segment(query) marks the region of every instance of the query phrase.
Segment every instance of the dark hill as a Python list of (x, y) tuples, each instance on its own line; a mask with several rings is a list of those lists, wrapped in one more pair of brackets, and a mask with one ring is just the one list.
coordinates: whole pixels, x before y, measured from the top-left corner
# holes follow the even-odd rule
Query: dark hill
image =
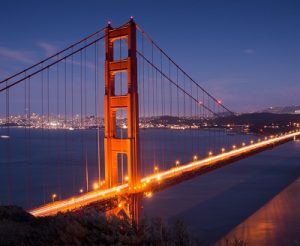
[(102, 214), (93, 209), (87, 209), (78, 212), (59, 214), (55, 216), (38, 218), (34, 217), (18, 207), (12, 206), (2, 206), (0, 209), (0, 246), (7, 246), (22, 245), (31, 246), (66, 245), (162, 245), (183, 245), (201, 245), (190, 236), (182, 222), (178, 220), (169, 228), (162, 219), (144, 220), (141, 224), (139, 230), (135, 230), (127, 220), (111, 217), (108, 219)]
[(248, 124), (251, 125), (260, 126), (272, 124), (280, 125), (281, 126), (286, 125), (290, 122), (299, 122), (300, 124), (300, 115), (296, 114), (282, 114), (262, 113), (253, 113), (249, 114), (244, 114), (236, 116), (229, 116), (221, 118), (216, 119), (215, 121), (220, 124), (227, 124), (244, 125)]

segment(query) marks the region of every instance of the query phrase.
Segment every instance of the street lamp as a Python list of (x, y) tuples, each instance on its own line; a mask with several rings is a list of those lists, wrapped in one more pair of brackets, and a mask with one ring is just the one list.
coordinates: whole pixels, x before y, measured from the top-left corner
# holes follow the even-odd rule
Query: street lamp
[(93, 185), (94, 190), (98, 189), (99, 187), (99, 185), (96, 181)]
[(52, 202), (54, 202), (56, 197), (57, 197), (57, 194), (53, 193), (55, 194), (52, 194)]

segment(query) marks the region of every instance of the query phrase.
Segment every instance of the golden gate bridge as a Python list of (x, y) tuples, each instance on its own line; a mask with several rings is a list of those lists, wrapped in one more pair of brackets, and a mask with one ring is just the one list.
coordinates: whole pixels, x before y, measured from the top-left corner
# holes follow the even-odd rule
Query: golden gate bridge
[(120, 27), (113, 28), (111, 24), (45, 59), (5, 79), (0, 82), (1, 116), (1, 185), (0, 194), (2, 204), (18, 204), (24, 207), (34, 216), (45, 216), (92, 206), (108, 213), (119, 214), (123, 212), (137, 224), (141, 216), (141, 201), (143, 196), (151, 197), (153, 193), (177, 184), (191, 178), (294, 139), (299, 136), (300, 132), (295, 130), (270, 136), (246, 135), (229, 126), (217, 125), (214, 120), (235, 114), (224, 103), (208, 92), (182, 68), (139, 26), (132, 19)]

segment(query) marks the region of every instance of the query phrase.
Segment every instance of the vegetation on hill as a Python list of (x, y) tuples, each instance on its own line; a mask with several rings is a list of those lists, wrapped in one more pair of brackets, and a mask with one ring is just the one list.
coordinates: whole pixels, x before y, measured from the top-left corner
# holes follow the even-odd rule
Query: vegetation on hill
[[(191, 235), (182, 221), (176, 219), (171, 225), (167, 225), (161, 218), (155, 218), (150, 220), (144, 219), (140, 225), (138, 230), (134, 229), (128, 221), (114, 217), (107, 218), (102, 214), (93, 209), (87, 209), (80, 211), (71, 213), (59, 214), (55, 216), (36, 218), (19, 207), (13, 206), (2, 206), (0, 209), (0, 245), (3, 246), (24, 246), (71, 245), (150, 245), (178, 246), (209, 245)], [(243, 246), (250, 245), (246, 242), (238, 239), (226, 240), (218, 242), (218, 246)], [(300, 245), (298, 241), (293, 245)]]
[(0, 207), (0, 245), (87, 245), (200, 245), (187, 231), (183, 223), (178, 220), (172, 226), (168, 227), (162, 219), (144, 220), (140, 225), (139, 230), (135, 230), (126, 220), (122, 220), (116, 217), (112, 217), (108, 219), (100, 213), (92, 209), (90, 209), (74, 213), (59, 214), (56, 216), (37, 218), (34, 217), (18, 207), (10, 206)]

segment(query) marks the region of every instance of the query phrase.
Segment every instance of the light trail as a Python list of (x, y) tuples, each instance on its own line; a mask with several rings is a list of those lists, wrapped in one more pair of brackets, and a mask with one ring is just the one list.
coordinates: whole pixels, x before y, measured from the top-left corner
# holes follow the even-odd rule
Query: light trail
[[(275, 137), (273, 136), (269, 139), (243, 146), (239, 148), (235, 148), (231, 151), (225, 152), (215, 156), (211, 156), (202, 160), (196, 160), (190, 163), (181, 166), (177, 166), (165, 171), (160, 172), (144, 177), (141, 181), (141, 186), (134, 187), (134, 193), (144, 192), (147, 188), (148, 185), (154, 186), (162, 181), (178, 177), (184, 173), (188, 173), (207, 166), (211, 166), (227, 160), (241, 156), (245, 154), (249, 154), (258, 150), (264, 148), (290, 140), (295, 139), (300, 136), (300, 131), (295, 132), (290, 132), (284, 135)], [(115, 196), (131, 192), (127, 183), (105, 190), (96, 190), (67, 199), (47, 204), (31, 210), (29, 212), (35, 216), (45, 216), (76, 209), (84, 206), (96, 201), (106, 200)]]

